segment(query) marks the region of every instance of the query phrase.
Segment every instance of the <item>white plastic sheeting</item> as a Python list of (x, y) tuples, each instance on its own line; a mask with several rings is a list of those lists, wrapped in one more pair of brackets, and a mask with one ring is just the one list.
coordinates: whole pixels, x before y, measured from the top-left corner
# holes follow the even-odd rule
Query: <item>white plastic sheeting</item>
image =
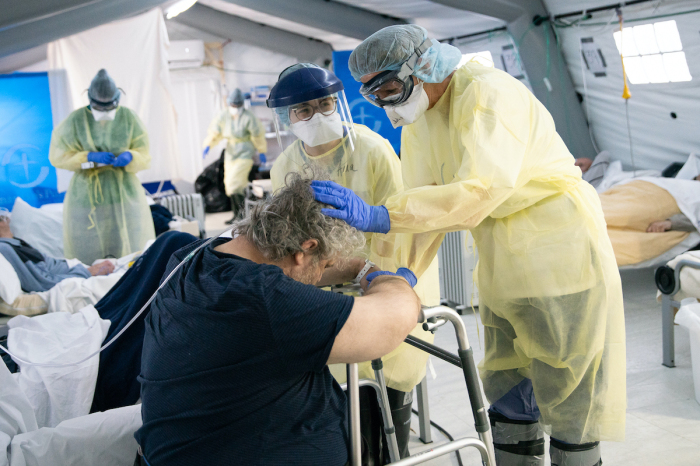
[[(700, 23), (700, 12), (682, 15), (677, 13), (698, 9), (698, 2), (675, 2), (671, 4), (661, 4), (650, 2), (641, 6), (624, 8), (625, 27), (654, 23), (672, 19), (676, 21), (693, 81), (677, 83), (629, 85), (632, 97), (629, 101), (630, 122), (635, 162), (638, 169), (662, 169), (672, 162), (684, 161), (690, 152), (697, 152), (700, 147), (700, 134), (698, 123), (698, 109), (700, 105), (700, 37), (697, 30)], [(609, 150), (613, 159), (621, 160), (626, 169), (632, 168), (624, 101), (621, 96), (623, 87), (621, 59), (612, 34), (620, 29), (613, 10), (595, 15), (596, 19), (586, 21), (580, 26), (556, 29), (562, 40), (563, 51), (577, 91), (585, 96), (584, 102), (599, 150)], [(606, 63), (606, 77), (596, 77), (586, 67), (581, 58), (580, 38), (592, 38), (597, 48), (601, 50)], [(639, 21), (634, 20), (648, 17), (656, 17)], [(587, 92), (584, 88), (584, 76), (584, 72)], [(677, 118), (670, 116), (673, 111)]]
[(15, 436), (12, 440), (10, 466), (98, 465), (103, 466), (132, 466), (137, 453), (138, 445), (133, 435), (142, 425), (140, 404), (96, 413), (64, 421), (54, 428), (44, 428)]
[[(104, 340), (110, 325), (110, 321), (101, 319), (93, 306), (89, 306), (74, 314), (60, 312), (33, 317), (17, 316), (9, 321), (8, 349), (20, 358), (35, 363), (50, 363), (63, 364), (78, 360), (98, 349)], [(54, 427), (63, 421), (88, 414), (92, 403), (99, 364), (99, 354), (77, 366), (57, 367), (46, 367), (24, 364), (16, 361), (20, 367), (17, 383), (20, 389), (31, 405), (38, 427)]]
[[(150, 139), (151, 167), (137, 174), (142, 183), (170, 179), (180, 179), (182, 171), (178, 145), (176, 116), (173, 104), (169, 70), (167, 60), (168, 37), (161, 9), (157, 8), (139, 16), (111, 23), (50, 43), (48, 50), (49, 65), (52, 70), (65, 70), (66, 88), (71, 106), (70, 111), (89, 104), (84, 92), (99, 69), (105, 68), (123, 91), (120, 104), (134, 110), (146, 125)], [(52, 94), (61, 91), (52, 86)], [(68, 186), (58, 186), (64, 189)]]

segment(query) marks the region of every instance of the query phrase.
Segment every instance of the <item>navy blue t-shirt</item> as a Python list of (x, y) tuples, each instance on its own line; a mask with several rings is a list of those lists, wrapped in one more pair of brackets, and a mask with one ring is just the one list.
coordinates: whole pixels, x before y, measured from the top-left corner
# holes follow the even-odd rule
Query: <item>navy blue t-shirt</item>
[[(212, 249), (228, 240), (220, 239), (200, 251), (179, 270), (157, 296), (147, 317), (140, 377), (143, 426), (134, 434), (151, 466), (166, 465), (345, 465), (347, 458), (346, 396), (325, 366), (335, 339), (354, 306), (352, 297), (320, 290), (287, 277), (279, 267), (257, 263)], [(173, 254), (164, 277), (189, 253), (202, 243), (197, 241)]]

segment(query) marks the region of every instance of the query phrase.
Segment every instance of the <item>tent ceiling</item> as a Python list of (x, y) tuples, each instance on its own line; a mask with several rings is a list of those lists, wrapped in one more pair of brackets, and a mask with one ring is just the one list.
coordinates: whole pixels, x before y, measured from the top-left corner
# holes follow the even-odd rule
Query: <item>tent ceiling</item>
[[(10, 14), (6, 17), (4, 8), (2, 15), (2, 26), (0, 26), (0, 57), (25, 50), (119, 19), (141, 13), (166, 2), (166, 0), (63, 0), (49, 2), (38, 0), (4, 1), (12, 5), (9, 9)], [(51, 5), (42, 10), (37, 12), (38, 3)]]
[(426, 28), (430, 36), (439, 39), (449, 38), (505, 26), (505, 22), (495, 18), (439, 4), (430, 0), (406, 0), (399, 2), (395, 0), (333, 0), (367, 9), (379, 13), (401, 18)]
[(302, 24), (289, 20), (258, 11), (222, 0), (200, 0), (199, 3), (228, 14), (238, 16), (254, 22), (277, 28), (307, 37), (312, 37), (332, 45), (333, 49), (338, 50), (347, 50), (356, 47), (360, 42), (360, 40), (346, 36)]

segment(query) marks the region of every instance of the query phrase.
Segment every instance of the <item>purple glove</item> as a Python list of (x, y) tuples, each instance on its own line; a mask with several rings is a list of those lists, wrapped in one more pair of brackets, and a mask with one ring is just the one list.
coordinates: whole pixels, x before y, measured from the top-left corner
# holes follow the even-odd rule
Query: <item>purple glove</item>
[(132, 161), (133, 157), (131, 153), (132, 152), (126, 151), (122, 153), (116, 158), (116, 159), (113, 164), (114, 167), (123, 167), (127, 165)]
[(399, 268), (396, 273), (387, 271), (378, 271), (367, 275), (366, 278), (369, 287), (369, 285), (373, 279), (383, 275), (387, 275), (398, 276), (403, 278), (407, 280), (411, 287), (415, 286), (417, 282), (417, 279), (415, 275), (410, 269), (406, 268)]
[(87, 161), (95, 163), (100, 163), (108, 165), (112, 165), (115, 161), (115, 157), (113, 153), (109, 152), (89, 152), (87, 156)]
[(331, 217), (343, 220), (351, 226), (363, 232), (388, 233), (390, 229), (390, 218), (385, 206), (372, 206), (367, 203), (351, 190), (331, 181), (312, 181), (311, 185), (316, 201), (334, 206), (335, 209), (322, 208), (322, 213)]

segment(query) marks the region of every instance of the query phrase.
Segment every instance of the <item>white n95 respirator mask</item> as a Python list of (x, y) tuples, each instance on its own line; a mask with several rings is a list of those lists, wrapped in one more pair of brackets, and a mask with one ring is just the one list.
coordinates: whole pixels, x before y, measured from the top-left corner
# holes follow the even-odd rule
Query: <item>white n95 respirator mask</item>
[(396, 106), (384, 105), (384, 109), (393, 127), (396, 128), (412, 123), (419, 119), (428, 108), (429, 104), (429, 99), (423, 87), (423, 82), (415, 86), (409, 98), (403, 104)]
[(235, 107), (233, 107), (229, 106), (228, 109), (229, 109), (229, 113), (233, 116), (235, 116), (239, 114), (239, 108)]
[(327, 117), (320, 113), (316, 113), (312, 118), (306, 121), (301, 121), (291, 124), (290, 128), (293, 134), (299, 138), (307, 146), (313, 147), (328, 143), (343, 137), (343, 126), (341, 118), (337, 111)]
[(109, 111), (102, 111), (94, 110), (93, 108), (92, 112), (93, 116), (96, 121), (114, 121), (117, 109), (118, 108), (115, 108)]

